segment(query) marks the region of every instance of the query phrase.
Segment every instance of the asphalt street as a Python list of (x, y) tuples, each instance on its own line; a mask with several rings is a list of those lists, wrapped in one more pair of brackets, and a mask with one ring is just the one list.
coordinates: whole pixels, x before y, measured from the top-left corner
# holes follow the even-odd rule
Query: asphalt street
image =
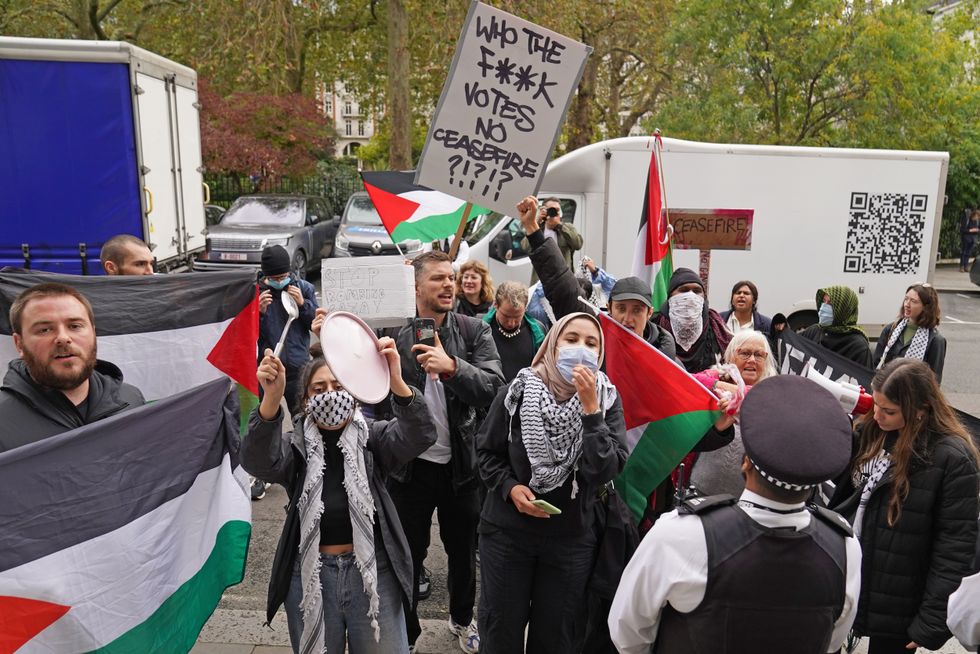
[[(263, 627), (266, 591), (274, 552), (284, 517), (285, 491), (277, 486), (271, 488), (264, 499), (253, 503), (253, 533), (244, 583), (227, 590), (217, 611), (202, 633), (194, 654), (280, 654), (287, 651), (288, 640), (282, 610), (273, 622), (272, 629)], [(949, 343), (942, 386), (953, 406), (980, 417), (980, 384), (977, 372), (980, 366), (980, 288), (970, 284), (966, 275), (954, 273), (955, 267), (937, 268), (935, 284), (940, 291), (943, 320), (940, 328)], [(446, 560), (438, 535), (437, 525), (433, 525), (432, 542), (426, 564), (432, 573), (433, 591), (431, 597), (420, 604), (420, 614), (423, 619), (424, 634), (419, 643), (419, 652), (426, 654), (449, 654), (461, 651), (447, 630), (448, 600), (446, 588)], [(950, 654), (966, 652), (953, 641), (939, 651)], [(863, 644), (856, 652), (866, 652)]]

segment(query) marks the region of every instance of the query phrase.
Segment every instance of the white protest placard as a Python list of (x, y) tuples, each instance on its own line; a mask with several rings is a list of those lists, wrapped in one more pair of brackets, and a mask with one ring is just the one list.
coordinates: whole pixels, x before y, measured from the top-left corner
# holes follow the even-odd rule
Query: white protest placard
[(378, 328), (404, 325), (407, 318), (413, 317), (416, 311), (415, 298), (414, 268), (404, 263), (404, 258), (399, 256), (389, 257), (333, 258), (323, 260), (321, 270), (321, 305), (329, 310), (344, 310), (355, 314), (372, 327)]
[(513, 214), (515, 205), (526, 196), (537, 193), (560, 131), (568, 105), (581, 77), (591, 47), (474, 0), (470, 8), (455, 53), (454, 59), (430, 128), (414, 182), (504, 214)]

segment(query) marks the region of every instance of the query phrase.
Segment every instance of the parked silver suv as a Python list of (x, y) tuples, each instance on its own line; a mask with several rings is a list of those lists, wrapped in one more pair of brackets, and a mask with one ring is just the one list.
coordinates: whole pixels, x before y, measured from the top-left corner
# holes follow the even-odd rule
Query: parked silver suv
[(282, 245), (289, 252), (293, 270), (303, 277), (308, 269), (319, 267), (320, 260), (331, 255), (340, 217), (332, 216), (328, 203), (324, 198), (301, 195), (249, 195), (238, 197), (217, 225), (209, 227), (205, 252), (195, 261), (194, 269), (203, 271), (245, 267), (259, 269), (261, 262), (261, 251), (268, 245)]

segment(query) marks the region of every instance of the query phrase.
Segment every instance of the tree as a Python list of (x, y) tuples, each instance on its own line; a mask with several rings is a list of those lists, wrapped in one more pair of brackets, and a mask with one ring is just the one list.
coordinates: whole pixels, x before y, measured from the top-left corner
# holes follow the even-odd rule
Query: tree
[(258, 175), (262, 177), (275, 176), (301, 177), (314, 172), (317, 160), (323, 158), (332, 145), (332, 132), (313, 100), (297, 94), (275, 96), (248, 92), (236, 93), (224, 99), (214, 91), (206, 81), (201, 80), (198, 93), (202, 106), (201, 134), (204, 165), (211, 172), (222, 172), (242, 176)]
[(387, 0), (387, 73), (387, 109), (390, 128), (390, 146), (388, 167), (393, 170), (404, 170), (412, 167), (412, 119), (410, 106), (409, 79), (411, 68), (411, 57), (408, 45), (408, 15), (403, 0)]

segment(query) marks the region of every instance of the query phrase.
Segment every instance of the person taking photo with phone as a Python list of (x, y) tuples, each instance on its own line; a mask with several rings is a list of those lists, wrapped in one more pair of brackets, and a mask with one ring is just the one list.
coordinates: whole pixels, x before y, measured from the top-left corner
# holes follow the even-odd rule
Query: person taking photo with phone
[(572, 652), (576, 623), (585, 617), (586, 587), (595, 562), (599, 538), (594, 527), (595, 503), (600, 501), (600, 490), (622, 471), (627, 457), (626, 432), (621, 401), (614, 386), (599, 369), (604, 353), (602, 332), (597, 318), (586, 313), (572, 313), (559, 320), (545, 338), (529, 367), (522, 369), (512, 383), (498, 394), (476, 439), (480, 471), (488, 490), (480, 524), (481, 584), (479, 619), (483, 654), (559, 653)]
[[(480, 639), (475, 619), (477, 525), (479, 521), (479, 482), (473, 444), (483, 410), (491, 403), (503, 381), (501, 363), (487, 323), (453, 312), (455, 298), (454, 273), (448, 254), (436, 251), (421, 254), (411, 262), (415, 273), (417, 318), (399, 331), (396, 339), (401, 358), (402, 376), (406, 383), (422, 390), (424, 400), (431, 414), (438, 440), (391, 479), (389, 488), (411, 549), (415, 579), (419, 579), (429, 543), (433, 510), (438, 510), (439, 531), (448, 559), (449, 629), (458, 639), (461, 650), (470, 654), (480, 651)], [(418, 588), (407, 616), (408, 641), (413, 647), (422, 630), (417, 615)]]

